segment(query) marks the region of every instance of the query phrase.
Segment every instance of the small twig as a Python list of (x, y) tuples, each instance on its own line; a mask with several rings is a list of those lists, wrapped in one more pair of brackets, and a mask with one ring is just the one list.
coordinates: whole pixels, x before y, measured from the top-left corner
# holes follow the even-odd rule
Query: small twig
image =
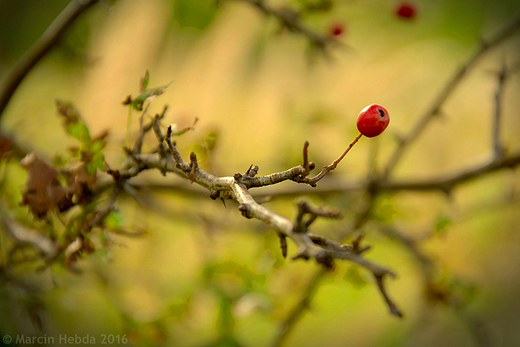
[(340, 157), (333, 161), (330, 165), (326, 166), (322, 169), (322, 171), (312, 178), (303, 178), (298, 182), (301, 183), (306, 183), (314, 187), (315, 187), (317, 182), (321, 180), (327, 173), (335, 169), (339, 163), (346, 155), (350, 150), (358, 141), (361, 138), (362, 134), (359, 134), (349, 145), (346, 150), (342, 153)]
[(146, 133), (143, 122), (144, 122), (145, 113), (143, 112), (141, 116), (139, 118), (139, 131), (138, 136), (135, 142), (134, 148), (132, 151), (132, 155), (136, 155), (140, 153), (141, 153), (144, 140), (144, 137)]
[(161, 157), (165, 157), (167, 152), (165, 147), (164, 144), (164, 140), (165, 138), (160, 127), (160, 122), (159, 124), (160, 115), (156, 114), (153, 119), (151, 123), (151, 125), (158, 141), (158, 150)]
[(187, 172), (187, 175), (190, 181), (192, 184), (195, 178), (196, 171), (198, 170), (198, 163), (196, 155), (194, 152), (191, 152), (190, 157), (190, 170), (188, 174)]
[(91, 229), (99, 225), (105, 218), (109, 213), (115, 209), (115, 204), (118, 197), (121, 192), (122, 192), (124, 184), (122, 181), (120, 184), (114, 184), (111, 192), (105, 206), (99, 211), (97, 213), (93, 219), (88, 223), (88, 228)]
[[(139, 120), (139, 133), (137, 138), (135, 142), (134, 148), (131, 154), (134, 156), (141, 153), (145, 135), (153, 128), (159, 131), (159, 135), (157, 136), (162, 136), (159, 125), (159, 120), (164, 118), (166, 112), (168, 107), (169, 106), (165, 105), (161, 114), (156, 114), (150, 123), (144, 125), (145, 112), (143, 112)], [(156, 124), (156, 129), (154, 128), (154, 124)], [(148, 109), (148, 104), (147, 107)], [(161, 144), (162, 146), (162, 141)]]
[(184, 162), (180, 154), (171, 140), (172, 128), (170, 125), (167, 130), (167, 133), (164, 139), (166, 142), (170, 150), (170, 152), (174, 160), (176, 167), (184, 171), (184, 172), (188, 172), (190, 169), (189, 165), (185, 163)]
[(315, 235), (308, 233), (308, 235), (312, 242), (324, 248), (329, 250), (341, 252), (344, 251), (352, 251), (353, 247), (349, 245), (343, 245), (338, 242), (334, 241), (318, 235)]
[(143, 127), (144, 132), (147, 132), (154, 127), (154, 118), (156, 118), (155, 122), (159, 125), (158, 121), (164, 118), (166, 114), (167, 108), (168, 110), (168, 105), (165, 105), (161, 114), (156, 114), (150, 123), (149, 123)]
[[(293, 231), (297, 233), (306, 233), (310, 225), (314, 222), (317, 217), (334, 218), (338, 218), (341, 216), (339, 212), (335, 210), (326, 210), (321, 207), (316, 207), (304, 200), (301, 200), (297, 202), (298, 213), (294, 225)], [(309, 217), (305, 222), (303, 218), (305, 215), (309, 215)]]
[(259, 167), (255, 165), (251, 165), (248, 169), (245, 174), (245, 176), (251, 177), (255, 177), (257, 174), (259, 170)]
[(308, 157), (308, 152), (309, 142), (307, 141), (305, 141), (303, 149), (303, 163), (302, 165), (304, 169), (304, 173), (303, 176), (307, 176), (310, 172), (312, 170), (315, 168), (315, 163), (313, 162), (309, 162)]
[(395, 304), (392, 300), (387, 293), (386, 289), (383, 282), (384, 279), (382, 275), (375, 274), (375, 277), (377, 285), (384, 299), (388, 306), (391, 313), (392, 314), (401, 318), (404, 317), (402, 313)]
[(500, 159), (504, 154), (504, 148), (501, 139), (501, 130), (502, 106), (504, 87), (506, 80), (508, 76), (508, 73), (505, 61), (504, 61), (498, 74), (497, 73), (498, 82), (497, 89), (495, 95), (495, 110), (494, 114), (492, 132), (492, 136), (494, 156), (496, 159)]
[(17, 245), (29, 245), (43, 255), (48, 259), (52, 259), (58, 253), (58, 246), (57, 242), (44, 235), (41, 231), (29, 228), (7, 217), (5, 217), (0, 219), (3, 228), (11, 238), (15, 241)]
[(12, 96), (22, 81), (39, 60), (44, 57), (59, 40), (63, 34), (76, 19), (78, 17), (91, 6), (98, 2), (98, 0), (72, 0), (62, 11), (39, 38), (23, 55), (10, 70), (2, 83), (0, 83), (0, 118)]

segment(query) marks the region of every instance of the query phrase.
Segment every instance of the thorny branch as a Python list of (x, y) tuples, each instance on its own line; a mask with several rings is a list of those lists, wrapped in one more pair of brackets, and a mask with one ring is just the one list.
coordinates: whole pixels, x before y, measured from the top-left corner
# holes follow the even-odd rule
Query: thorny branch
[[(171, 172), (186, 178), (210, 191), (212, 197), (218, 197), (222, 193), (232, 193), (239, 204), (239, 210), (246, 218), (256, 218), (274, 229), (280, 238), (282, 253), (287, 256), (287, 237), (297, 245), (298, 251), (294, 259), (314, 259), (323, 266), (310, 282), (304, 295), (289, 317), (283, 323), (275, 345), (280, 343), (308, 307), (325, 271), (332, 268), (336, 259), (348, 260), (365, 268), (373, 274), (377, 285), (391, 313), (397, 316), (403, 315), (390, 298), (384, 285), (384, 277), (395, 276), (393, 272), (364, 258), (358, 240), (350, 246), (309, 233), (309, 227), (318, 217), (333, 218), (339, 217), (338, 213), (313, 206), (302, 200), (297, 203), (298, 212), (294, 222), (271, 211), (256, 202), (248, 189), (271, 185), (288, 180), (313, 186), (337, 165), (359, 138), (358, 136), (340, 157), (314, 177), (307, 177), (316, 165), (308, 160), (308, 142), (304, 146), (304, 163), (285, 171), (257, 177), (258, 167), (251, 166), (245, 174), (236, 174), (232, 177), (217, 177), (206, 172), (198, 166), (196, 155), (192, 152), (189, 163), (184, 162), (171, 137), (171, 128), (163, 135), (158, 120), (165, 116), (166, 107), (161, 115), (156, 115), (149, 124), (144, 125), (144, 118), (140, 119), (140, 130), (133, 150), (128, 150), (130, 160), (121, 170), (106, 170), (114, 179), (114, 185), (107, 204), (92, 221), (90, 227), (97, 225), (114, 207), (116, 198), (121, 191), (129, 188), (128, 181), (144, 170), (157, 169), (164, 173)], [(375, 195), (387, 190), (440, 190), (448, 192), (455, 186), (470, 179), (505, 168), (512, 168), (520, 165), (520, 153), (506, 156), (500, 137), (501, 103), (507, 72), (505, 64), (498, 76), (493, 132), (493, 158), (472, 168), (448, 175), (415, 182), (400, 182), (387, 179), (409, 144), (415, 140), (434, 117), (440, 113), (443, 104), (467, 74), (478, 62), (482, 56), (514, 33), (520, 26), (520, 12), (514, 15), (490, 40), (482, 41), (479, 48), (453, 76), (407, 136), (402, 139), (381, 176), (353, 184), (339, 189), (364, 189), (368, 186), (368, 201), (354, 218), (352, 230), (359, 229), (369, 217)], [(10, 73), (0, 93), (0, 115), (20, 82), (34, 65), (55, 43), (63, 32), (80, 13), (97, 1), (72, 1), (46, 32)], [(297, 13), (284, 9), (273, 9), (261, 0), (241, 0), (252, 4), (268, 15), (278, 18), (284, 26), (308, 37), (317, 47), (324, 47), (335, 40), (329, 37), (316, 34), (304, 26)], [(50, 259), (57, 253), (56, 242), (36, 231), (3, 217), (2, 222), (4, 227), (18, 243), (30, 245)], [(142, 153), (143, 137), (152, 129), (160, 143), (156, 152)], [(398, 239), (413, 251), (426, 269), (431, 265), (425, 255), (418, 252), (413, 243), (394, 232)], [(66, 251), (73, 252), (81, 245), (81, 239), (70, 243)]]
[[(160, 169), (163, 173), (171, 172), (186, 178), (212, 192), (212, 198), (216, 198), (221, 192), (231, 192), (239, 205), (238, 209), (245, 218), (256, 218), (275, 230), (281, 241), (282, 252), (285, 256), (287, 250), (285, 242), (287, 238), (291, 239), (296, 245), (298, 249), (296, 256), (292, 259), (314, 259), (326, 269), (333, 269), (335, 259), (347, 260), (357, 264), (372, 272), (378, 281), (387, 276), (395, 277), (393, 272), (364, 258), (357, 247), (342, 245), (334, 241), (308, 233), (309, 227), (318, 217), (333, 218), (339, 218), (340, 214), (336, 211), (314, 206), (303, 200), (297, 203), (298, 213), (294, 222), (264, 207), (255, 201), (249, 192), (249, 188), (273, 184), (286, 180), (302, 181), (309, 172), (312, 166), (308, 161), (307, 154), (308, 142), (304, 147), (304, 164), (279, 173), (257, 177), (258, 167), (252, 165), (245, 174), (238, 173), (231, 177), (218, 177), (208, 173), (198, 166), (194, 152), (190, 156), (190, 164), (185, 162), (171, 139), (171, 127), (168, 128), (166, 135), (163, 134), (158, 122), (160, 115), (155, 115), (151, 128), (153, 128), (161, 149), (163, 141), (167, 144), (169, 152), (159, 150), (153, 153), (133, 154), (122, 170), (109, 170), (116, 181), (126, 180), (138, 175), (141, 171), (149, 169)], [(390, 308), (390, 312), (401, 317), (400, 312), (389, 297), (381, 281), (378, 287)], [(353, 145), (352, 143), (347, 150), (333, 163), (335, 167)]]

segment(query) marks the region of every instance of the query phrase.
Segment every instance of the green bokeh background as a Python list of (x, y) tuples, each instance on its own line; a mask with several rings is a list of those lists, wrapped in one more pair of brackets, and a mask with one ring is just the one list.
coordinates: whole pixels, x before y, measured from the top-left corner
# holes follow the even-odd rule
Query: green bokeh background
[[(150, 104), (149, 115), (161, 111), (165, 103), (170, 106), (164, 124), (175, 124), (180, 130), (199, 118), (196, 131), (185, 134), (177, 141), (182, 154), (197, 150), (202, 168), (218, 175), (232, 175), (256, 164), (264, 175), (300, 164), (303, 141), (310, 141), (310, 158), (320, 167), (334, 160), (356, 135), (355, 120), (360, 109), (373, 102), (387, 107), (393, 120), (384, 135), (375, 139), (362, 139), (334, 172), (333, 178), (346, 180), (366, 177), (373, 170), (384, 166), (397, 145), (396, 137), (407, 133), (456, 69), (477, 49), (480, 39), (490, 37), (520, 6), (520, 1), (416, 1), (419, 15), (411, 22), (394, 16), (395, 1), (336, 1), (331, 12), (304, 17), (314, 30), (326, 33), (332, 22), (345, 23), (344, 47), (332, 50), (328, 60), (311, 50), (303, 37), (281, 30), (277, 21), (265, 17), (249, 4), (231, 1), (187, 0), (122, 0), (92, 7), (23, 81), (2, 117), (2, 129), (45, 159), (64, 154), (74, 140), (67, 137), (56, 114), (54, 99), (71, 100), (82, 113), (94, 134), (110, 129), (107, 160), (115, 166), (122, 160), (128, 110), (120, 104), (128, 94), (137, 95), (139, 78), (149, 69), (151, 87), (173, 83)], [(196, 346), (222, 345), (265, 346), (271, 344), (279, 325), (299, 298), (319, 267), (310, 262), (284, 260), (279, 253), (277, 235), (258, 221), (241, 218), (233, 202), (223, 204), (204, 197), (176, 194), (167, 189), (149, 192), (153, 207), (143, 208), (131, 199), (120, 201), (123, 223), (129, 228), (149, 231), (143, 238), (114, 237), (112, 246), (80, 260), (81, 275), (71, 273), (57, 265), (38, 273), (28, 266), (13, 267), (15, 277), (35, 287), (35, 291), (21, 290), (13, 282), (0, 283), (0, 332), (5, 335), (47, 336), (59, 341), (59, 336), (93, 336), (99, 344), (103, 335), (126, 336), (133, 345)], [(401, 192), (379, 196), (374, 213), (378, 220), (392, 224), (408, 236), (421, 239), (420, 247), (433, 258), (468, 302), (462, 309), (428, 304), (424, 298), (420, 271), (413, 257), (400, 244), (379, 233), (375, 225), (366, 225), (366, 242), (373, 247), (367, 257), (396, 271), (398, 278), (388, 281), (389, 292), (405, 313), (403, 321), (390, 315), (368, 272), (349, 263), (339, 263), (335, 272), (324, 277), (309, 310), (286, 341), (286, 346), (478, 346), (478, 334), (485, 334), (493, 346), (520, 346), (520, 279), (518, 171), (504, 170), (457, 187), (449, 198), (440, 193)], [(434, 177), (476, 165), (490, 156), (496, 73), (504, 62), (512, 69), (519, 67), (519, 33), (486, 55), (443, 106), (443, 116), (433, 121), (407, 152), (392, 176), (401, 179)], [(0, 1), (0, 79), (47, 27), (68, 1)], [(308, 195), (311, 201), (340, 209), (346, 217), (340, 221), (317, 221), (312, 232), (332, 236), (346, 230), (357, 206), (364, 200), (361, 193), (338, 193), (325, 196)], [(511, 72), (504, 95), (502, 139), (512, 152), (520, 147), (519, 73)], [(5, 173), (8, 199), (19, 202), (26, 172), (12, 164)], [(275, 198), (265, 206), (291, 219), (295, 214), (293, 196)], [(181, 178), (145, 173), (146, 179), (192, 187)], [(216, 147), (207, 155), (200, 144), (208, 136), (216, 137)], [(3, 231), (0, 240), (3, 261), (10, 242)], [(285, 183), (265, 191), (295, 190), (295, 183)], [(305, 1), (270, 1), (275, 6), (286, 4), (297, 6)], [(35, 319), (42, 322), (43, 331), (36, 329)], [(150, 137), (147, 149), (156, 144)], [(289, 244), (290, 255), (297, 250)]]

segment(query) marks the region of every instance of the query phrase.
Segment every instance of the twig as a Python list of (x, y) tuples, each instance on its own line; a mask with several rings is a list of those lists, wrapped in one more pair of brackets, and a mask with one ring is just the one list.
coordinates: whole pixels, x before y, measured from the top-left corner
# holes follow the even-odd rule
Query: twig
[(320, 282), (323, 277), (326, 273), (324, 270), (317, 271), (309, 282), (306, 289), (297, 304), (293, 308), (286, 318), (280, 325), (278, 332), (273, 341), (270, 347), (277, 347), (282, 346), (285, 341), (292, 331), (298, 322), (309, 308), (313, 298), (318, 288), (319, 287), (315, 284)]
[(116, 182), (113, 187), (105, 206), (100, 210), (99, 210), (95, 216), (88, 224), (88, 228), (91, 229), (95, 227), (102, 222), (109, 213), (115, 209), (116, 200), (120, 193), (122, 192), (125, 182), (119, 182), (119, 184)]
[(138, 136), (135, 142), (133, 152), (132, 150), (132, 155), (136, 155), (141, 153), (145, 135), (153, 128), (155, 122), (157, 122), (165, 117), (165, 114), (168, 108), (166, 104), (164, 107), (162, 113), (155, 116), (150, 123), (144, 125), (144, 118), (146, 114), (146, 109), (147, 111), (149, 103), (144, 111), (143, 111), (139, 120), (139, 126), (140, 124)]
[(316, 175), (315, 177), (311, 178), (303, 178), (297, 182), (301, 183), (306, 183), (314, 187), (315, 187), (317, 182), (321, 180), (327, 173), (335, 169), (339, 163), (346, 155), (350, 150), (358, 141), (361, 138), (362, 134), (359, 134), (349, 145), (345, 151), (344, 151), (340, 157), (335, 160), (329, 165), (324, 167), (321, 172)]
[[(294, 327), (301, 317), (306, 311), (310, 303), (311, 294), (316, 292), (321, 283), (321, 280), (326, 272), (322, 267), (314, 275), (301, 296), (302, 298), (299, 302), (293, 309), (287, 318), (279, 324), (278, 334), (276, 336), (272, 346), (281, 346)], [(351, 230), (346, 232), (343, 238), (362, 227), (370, 213), (372, 208), (375, 195), (369, 194), (365, 204), (361, 204), (359, 209), (354, 216), (352, 224), (350, 228)], [(334, 248), (338, 246), (333, 246)]]
[(375, 275), (376, 282), (379, 289), (392, 314), (401, 318), (404, 317), (402, 313), (388, 295), (385, 288), (383, 281), (384, 279), (382, 275)]
[(492, 136), (493, 146), (493, 150), (495, 158), (501, 158), (504, 154), (505, 149), (504, 148), (501, 139), (501, 130), (502, 106), (504, 87), (508, 74), (507, 67), (504, 61), (499, 72), (497, 75), (498, 81), (497, 89), (495, 95), (495, 110), (493, 119)]
[(169, 148), (173, 159), (174, 159), (176, 167), (184, 171), (185, 172), (189, 172), (187, 171), (191, 169), (190, 168), (188, 164), (184, 163), (182, 157), (171, 140), (172, 128), (170, 125), (167, 130), (167, 133), (165, 139), (167, 144)]
[(287, 8), (283, 8), (277, 9), (266, 4), (265, 0), (240, 0), (253, 5), (267, 15), (277, 18), (281, 24), (291, 31), (296, 32), (305, 36), (317, 47), (321, 49), (325, 49), (329, 45), (333, 43), (336, 44), (341, 44), (333, 36), (323, 35), (317, 33), (310, 29), (302, 22), (298, 13)]
[(5, 217), (0, 220), (4, 229), (11, 238), (15, 241), (17, 245), (29, 245), (40, 253), (44, 255), (46, 259), (52, 259), (57, 254), (58, 246), (57, 242), (44, 235), (41, 231), (29, 228), (7, 217)]
[[(339, 212), (334, 210), (326, 210), (321, 207), (316, 207), (312, 205), (305, 200), (301, 200), (296, 203), (298, 209), (298, 213), (294, 224), (293, 231), (297, 233), (306, 233), (309, 227), (319, 216), (327, 218), (339, 218), (340, 216)], [(308, 219), (304, 222), (304, 215), (310, 215)]]
[(98, 2), (98, 0), (72, 0), (63, 10), (39, 38), (24, 54), (16, 63), (8, 73), (5, 79), (0, 85), (0, 119), (9, 101), (19, 85), (25, 77), (41, 58), (43, 58), (59, 40), (63, 34), (76, 19), (80, 15), (91, 6)]
[(448, 193), (455, 186), (481, 176), (487, 174), (503, 169), (517, 167), (520, 163), (520, 151), (514, 154), (498, 160), (494, 157), (484, 162), (478, 164), (473, 167), (450, 174), (445, 175), (438, 177), (430, 178), (422, 180), (416, 180), (381, 182), (377, 182), (378, 189), (389, 191), (406, 190), (440, 190)]
[(441, 108), (444, 103), (467, 74), (486, 53), (516, 32), (520, 27), (520, 11), (514, 14), (496, 34), (486, 41), (482, 40), (478, 48), (473, 54), (454, 74), (413, 128), (400, 142), (397, 148), (394, 152), (386, 166), (383, 173), (382, 178), (386, 179), (397, 164), (409, 144), (418, 137), (433, 118), (439, 114)]

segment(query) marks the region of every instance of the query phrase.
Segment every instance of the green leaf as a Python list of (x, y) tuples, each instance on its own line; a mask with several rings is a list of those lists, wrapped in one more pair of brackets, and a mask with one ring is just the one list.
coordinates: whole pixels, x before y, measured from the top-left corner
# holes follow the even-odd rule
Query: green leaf
[(344, 280), (348, 282), (356, 289), (361, 289), (365, 286), (367, 282), (366, 281), (361, 274), (357, 266), (352, 266), (347, 269), (347, 270), (344, 276), (343, 277)]
[(124, 221), (124, 217), (120, 211), (111, 210), (107, 215), (104, 220), (104, 223), (105, 227), (112, 229), (118, 229), (123, 222)]
[(92, 153), (96, 153), (102, 151), (105, 146), (105, 141), (102, 139), (98, 139), (94, 141), (93, 141), (90, 147), (90, 152)]
[(453, 225), (453, 221), (451, 218), (444, 214), (440, 214), (437, 218), (436, 222), (435, 223), (435, 232), (439, 234), (443, 233), (446, 229), (452, 225)]
[(69, 150), (71, 154), (72, 157), (76, 158), (80, 158), (81, 156), (82, 151), (79, 148), (75, 147), (70, 147)]
[(214, 149), (217, 142), (218, 136), (217, 132), (213, 131), (210, 131), (206, 136), (204, 141), (208, 150), (210, 150)]
[(215, 1), (201, 0), (177, 0), (174, 2), (173, 11), (174, 21), (182, 28), (192, 28), (200, 30), (206, 29), (211, 23), (215, 17), (218, 9)]
[(399, 212), (397, 211), (390, 198), (384, 196), (379, 198), (379, 205), (374, 210), (374, 218), (382, 222), (387, 223), (391, 221), (394, 218), (399, 215)]
[(85, 164), (87, 169), (87, 172), (90, 174), (92, 174), (96, 172), (96, 168), (94, 164), (91, 162)]
[(67, 124), (66, 126), (66, 130), (68, 134), (77, 139), (83, 144), (85, 145), (89, 145), (90, 143), (90, 136), (89, 131), (85, 124), (83, 122), (79, 121), (77, 122), (72, 122)]
[(53, 167), (54, 166), (58, 168), (63, 167), (67, 162), (69, 160), (62, 157), (57, 155), (52, 160)]
[(179, 131), (174, 132), (173, 131), (171, 135), (174, 136), (180, 136), (187, 132), (188, 131), (192, 129), (192, 127), (187, 127)]
[(193, 130), (195, 126), (198, 121), (198, 118), (195, 118), (193, 125), (185, 128), (179, 131), (176, 130), (177, 128), (176, 124), (173, 124), (172, 127), (172, 136), (180, 136), (190, 130)]
[(106, 170), (106, 166), (104, 160), (104, 154), (101, 150), (93, 155), (91, 162), (94, 167), (99, 169), (103, 171)]
[(145, 101), (149, 99), (164, 93), (164, 91), (171, 83), (168, 84), (160, 87), (159, 87), (151, 89), (146, 89), (141, 92), (132, 102), (132, 105), (134, 109), (140, 111), (143, 109), (143, 105)]
[(147, 87), (149, 83), (149, 72), (147, 69), (144, 77), (141, 78), (140, 82), (140, 86), (139, 90), (140, 92), (144, 91)]

